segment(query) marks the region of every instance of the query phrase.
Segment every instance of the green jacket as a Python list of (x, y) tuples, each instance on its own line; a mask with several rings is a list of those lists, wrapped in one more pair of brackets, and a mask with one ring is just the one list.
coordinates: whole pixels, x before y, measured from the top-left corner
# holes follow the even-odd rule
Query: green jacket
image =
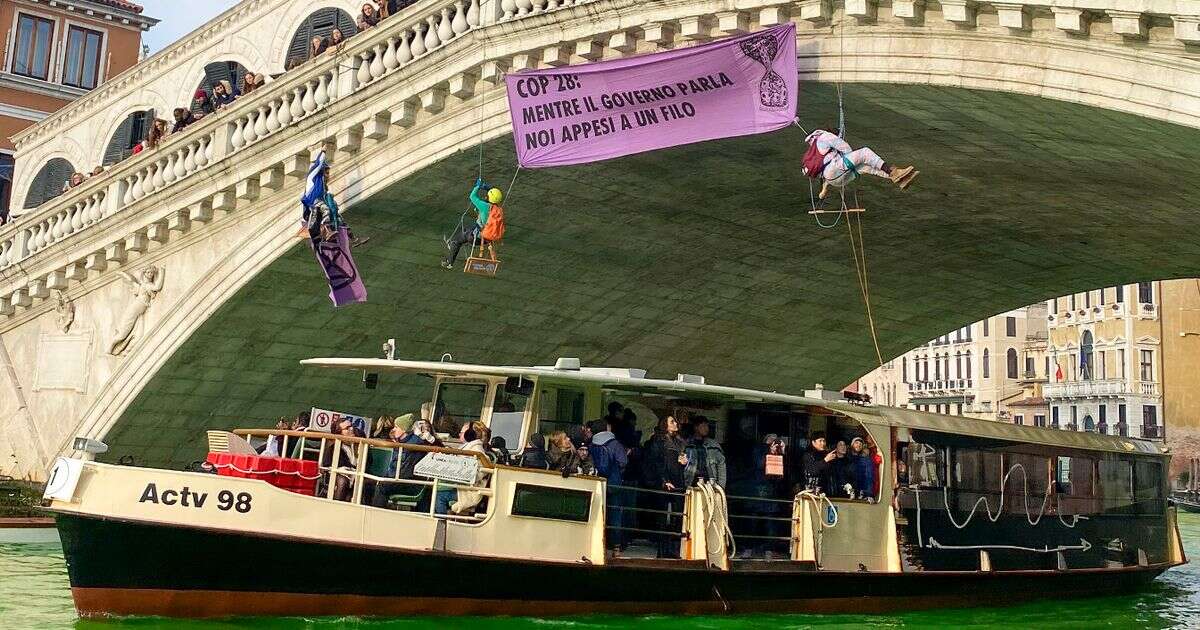
[(470, 200), (478, 212), (478, 217), (476, 221), (477, 225), (481, 228), (486, 226), (488, 218), (492, 205), (486, 198), (479, 196), (482, 189), (482, 184), (477, 184), (470, 193)]

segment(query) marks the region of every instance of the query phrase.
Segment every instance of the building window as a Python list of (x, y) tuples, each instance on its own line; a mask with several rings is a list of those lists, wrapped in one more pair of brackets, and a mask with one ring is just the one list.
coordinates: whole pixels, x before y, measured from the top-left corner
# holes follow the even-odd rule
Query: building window
[(902, 380), (903, 384), (908, 382), (907, 366), (907, 357), (902, 357)]
[(17, 28), (11, 70), (15, 74), (49, 81), (49, 73), (53, 43), (54, 23), (51, 19), (18, 13)]
[(1154, 304), (1153, 293), (1153, 285), (1149, 282), (1138, 283), (1138, 299), (1139, 303), (1148, 304)]
[(1016, 328), (1016, 317), (1006, 317), (1005, 321), (1006, 331), (1006, 335), (1009, 337), (1014, 337), (1017, 335)]
[(1014, 416), (1014, 424), (1019, 425), (1023, 425), (1024, 423), (1024, 416), (1020, 414), (1018, 414)]
[(1018, 356), (1016, 350), (1012, 348), (1007, 350), (1006, 357), (1007, 377), (1014, 380), (1018, 378)]
[(1048, 380), (1050, 376), (1050, 357), (1046, 356), (1044, 359), (1044, 377)]
[(983, 325), (982, 336), (986, 338), (989, 336), (989, 319), (985, 319), (982, 323)]
[(963, 406), (961, 403), (957, 403), (959, 404), (956, 404), (956, 415), (961, 416), (963, 415)]
[(1144, 382), (1154, 382), (1153, 363), (1153, 350), (1140, 350), (1140, 357), (1139, 368), (1140, 380)]
[(1053, 407), (1051, 410), (1052, 417), (1051, 418), (1051, 424), (1052, 428), (1059, 428), (1060, 424), (1059, 419), (1059, 407)]
[(1084, 380), (1093, 380), (1094, 374), (1094, 366), (1093, 337), (1091, 331), (1084, 331), (1080, 340), (1080, 366), (1081, 378)]
[(1107, 404), (1101, 404), (1098, 409), (1099, 413), (1099, 423), (1097, 428), (1099, 433), (1104, 434), (1108, 434), (1107, 425)]
[(1036, 376), (1035, 371), (1035, 359), (1031, 356), (1027, 356), (1025, 362), (1025, 378), (1031, 378)]
[(66, 85), (91, 90), (100, 82), (101, 62), (104, 34), (101, 32), (72, 25), (68, 30), (62, 82)]
[(986, 379), (990, 378), (990, 370), (989, 361), (990, 357), (989, 350), (985, 348), (983, 352), (982, 359), (982, 378)]
[(1115, 294), (1115, 303), (1123, 303), (1124, 297), (1124, 286), (1114, 286)]
[(965, 365), (966, 369), (965, 374), (965, 378), (969, 380), (972, 379), (972, 354), (970, 350), (967, 350), (965, 357)]
[(1106, 302), (1105, 301), (1105, 297), (1106, 289), (1102, 287), (1099, 291), (1099, 305), (1103, 306)]
[(941, 363), (940, 358), (935, 356), (934, 361), (934, 369), (935, 371), (934, 376), (934, 380), (937, 381), (942, 379), (941, 367)]
[(1086, 291), (1088, 292), (1084, 292), (1085, 308), (1090, 308), (1091, 304), (1091, 291)]
[(1078, 411), (1076, 406), (1072, 405), (1070, 408), (1070, 421), (1069, 428), (1072, 430), (1077, 430), (1078, 422)]
[(1106, 351), (1098, 351), (1098, 362), (1094, 369), (1096, 369), (1099, 373), (1099, 378), (1104, 381), (1107, 377)]
[(1071, 294), (1069, 297), (1070, 310), (1073, 311), (1076, 309), (1077, 303), (1075, 294)]
[(1034, 425), (1038, 427), (1045, 427), (1046, 421), (1045, 415), (1039, 414), (1034, 414)]
[(1057, 298), (1057, 297), (1053, 299), (1053, 313), (1055, 314), (1060, 313), (1059, 298)]
[(1118, 378), (1122, 379), (1126, 379), (1126, 366), (1125, 349), (1117, 349), (1117, 356)]
[(958, 379), (963, 379), (962, 358), (961, 353), (956, 353), (955, 358), (955, 374)]
[(1118, 404), (1118, 434), (1123, 437), (1128, 437), (1127, 416), (1127, 410), (1125, 404)]
[(1157, 428), (1157, 407), (1153, 405), (1144, 405), (1142, 409), (1143, 411), (1143, 427), (1145, 427), (1142, 437), (1158, 437), (1157, 433), (1153, 430)]

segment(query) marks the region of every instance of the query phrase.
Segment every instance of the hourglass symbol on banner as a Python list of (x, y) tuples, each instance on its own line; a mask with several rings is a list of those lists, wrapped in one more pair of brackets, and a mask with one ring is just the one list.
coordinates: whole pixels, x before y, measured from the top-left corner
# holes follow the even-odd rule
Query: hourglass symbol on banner
[(772, 68), (779, 51), (779, 42), (773, 34), (764, 34), (739, 43), (743, 53), (763, 65), (766, 72), (759, 85), (760, 102), (765, 108), (777, 109), (785, 107), (788, 103), (788, 91), (784, 79)]

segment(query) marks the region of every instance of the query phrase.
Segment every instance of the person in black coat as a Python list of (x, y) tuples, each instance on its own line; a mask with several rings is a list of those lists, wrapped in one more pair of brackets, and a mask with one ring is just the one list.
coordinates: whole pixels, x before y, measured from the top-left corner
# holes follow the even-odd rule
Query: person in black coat
[(816, 432), (811, 436), (809, 449), (805, 453), (802, 459), (802, 473), (804, 477), (801, 481), (804, 488), (810, 491), (820, 494), (829, 494), (830, 486), (830, 473), (831, 463), (836, 457), (836, 453), (827, 451), (827, 444), (825, 434), (821, 432)]
[[(674, 416), (666, 416), (659, 424), (645, 448), (644, 465), (646, 477), (644, 481), (647, 487), (654, 490), (681, 494), (686, 491), (686, 469), (689, 462), (686, 453), (686, 444), (679, 434), (679, 424)], [(654, 529), (664, 532), (659, 539), (658, 558), (678, 558), (680, 538), (671, 534), (683, 531), (681, 522), (683, 507), (682, 496), (659, 495), (653, 495), (656, 499), (654, 509), (672, 514), (656, 514)]]

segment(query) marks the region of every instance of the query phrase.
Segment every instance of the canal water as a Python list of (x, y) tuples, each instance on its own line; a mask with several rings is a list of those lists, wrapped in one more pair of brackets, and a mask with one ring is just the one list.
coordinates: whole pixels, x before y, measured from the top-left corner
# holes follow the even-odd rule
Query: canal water
[[(220, 630), (235, 628), (329, 630), (348, 628), (368, 630), (471, 629), (605, 630), (631, 628), (639, 630), (714, 630), (835, 628), (923, 628), (927, 627), (968, 628), (1054, 629), (1200, 628), (1200, 524), (1199, 514), (1183, 514), (1179, 519), (1188, 555), (1196, 563), (1166, 572), (1149, 590), (1125, 597), (1041, 602), (1005, 608), (930, 611), (882, 616), (834, 615), (780, 615), (724, 617), (617, 617), (605, 616), (547, 620), (526, 618), (479, 619), (279, 619), (253, 618), (216, 622), (183, 622), (158, 618), (135, 618), (83, 622), (74, 615), (61, 548), (57, 545), (0, 545), (0, 629), (8, 630), (73, 628), (103, 630), (143, 629)], [(412, 576), (397, 574), (396, 584), (409, 591)]]

